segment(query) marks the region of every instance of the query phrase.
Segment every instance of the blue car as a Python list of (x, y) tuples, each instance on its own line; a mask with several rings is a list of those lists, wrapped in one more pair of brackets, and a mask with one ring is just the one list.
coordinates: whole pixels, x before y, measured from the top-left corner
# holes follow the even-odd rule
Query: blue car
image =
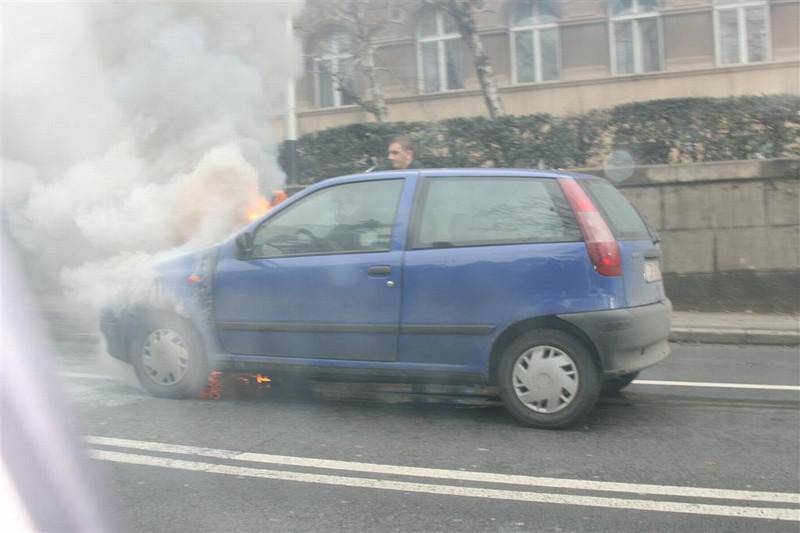
[(495, 384), (508, 410), (524, 425), (556, 429), (572, 424), (591, 411), (601, 391), (619, 389), (631, 382), (639, 372), (668, 356), (671, 306), (662, 283), (658, 238), (634, 208), (608, 181), (594, 176), (548, 171), (483, 169), (432, 169), (373, 173), (330, 179), (305, 189), (225, 241), (209, 249), (160, 262), (154, 296), (132, 305), (105, 310), (100, 321), (110, 354), (132, 364), (143, 386), (155, 396), (176, 398), (196, 395), (205, 386), (210, 369), (257, 371), (274, 376), (298, 375), (349, 380), (353, 379)]

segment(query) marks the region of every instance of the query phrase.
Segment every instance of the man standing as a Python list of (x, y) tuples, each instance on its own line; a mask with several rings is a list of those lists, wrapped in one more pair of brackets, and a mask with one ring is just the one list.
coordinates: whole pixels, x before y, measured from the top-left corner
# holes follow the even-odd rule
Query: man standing
[(419, 164), (415, 161), (416, 143), (408, 136), (403, 135), (393, 138), (388, 147), (388, 158), (393, 169), (398, 170), (421, 168)]

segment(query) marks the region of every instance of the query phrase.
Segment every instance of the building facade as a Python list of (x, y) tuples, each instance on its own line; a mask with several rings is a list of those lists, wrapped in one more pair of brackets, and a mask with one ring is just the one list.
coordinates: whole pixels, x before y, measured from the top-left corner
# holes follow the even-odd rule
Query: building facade
[[(489, 56), (506, 113), (519, 115), (546, 112), (562, 116), (631, 102), (680, 97), (721, 97), (758, 94), (800, 94), (800, 0), (476, 0), (475, 18), (480, 36)], [(471, 55), (451, 17), (419, 0), (372, 0), (372, 17), (381, 23), (375, 38), (375, 65), (392, 121), (421, 121), (487, 114)], [(298, 130), (302, 134), (336, 126), (374, 120), (373, 116), (336, 88), (344, 72), (355, 72), (347, 29), (324, 16), (326, 0), (309, 0), (319, 10), (310, 9), (298, 23), (306, 60), (304, 76), (296, 86)], [(353, 82), (366, 99), (371, 98), (367, 86), (354, 75)]]

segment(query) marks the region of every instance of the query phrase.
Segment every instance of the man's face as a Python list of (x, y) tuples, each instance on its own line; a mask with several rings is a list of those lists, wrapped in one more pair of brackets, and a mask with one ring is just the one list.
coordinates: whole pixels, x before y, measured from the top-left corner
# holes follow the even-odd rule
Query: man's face
[(398, 143), (391, 143), (388, 148), (388, 158), (391, 162), (394, 169), (406, 169), (413, 159), (413, 151), (405, 149)]

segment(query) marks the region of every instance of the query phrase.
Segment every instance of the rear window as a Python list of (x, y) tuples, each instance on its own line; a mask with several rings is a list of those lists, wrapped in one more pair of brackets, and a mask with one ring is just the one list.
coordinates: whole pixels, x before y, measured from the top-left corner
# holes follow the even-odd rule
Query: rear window
[(652, 239), (646, 224), (636, 210), (624, 196), (612, 185), (604, 180), (596, 179), (579, 181), (590, 196), (609, 224), (616, 238), (620, 240), (637, 240)]
[(422, 248), (578, 241), (582, 238), (567, 201), (556, 181), (551, 179), (521, 178), (427, 178), (424, 183), (416, 218), (417, 222), (412, 247)]

